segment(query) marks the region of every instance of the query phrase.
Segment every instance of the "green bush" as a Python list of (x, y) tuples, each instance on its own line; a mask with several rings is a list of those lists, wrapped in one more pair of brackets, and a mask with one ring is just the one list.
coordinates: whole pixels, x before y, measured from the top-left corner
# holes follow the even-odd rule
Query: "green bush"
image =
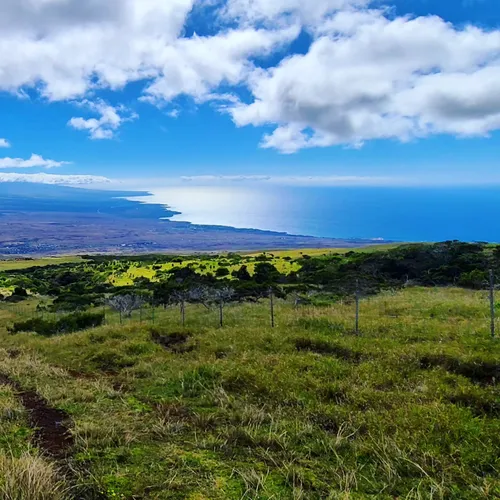
[(104, 314), (100, 313), (76, 313), (67, 315), (57, 319), (52, 319), (35, 318), (22, 322), (18, 322), (9, 328), (9, 333), (14, 334), (25, 332), (35, 332), (40, 335), (48, 337), (61, 334), (71, 333), (91, 328), (97, 327), (103, 324), (104, 320)]

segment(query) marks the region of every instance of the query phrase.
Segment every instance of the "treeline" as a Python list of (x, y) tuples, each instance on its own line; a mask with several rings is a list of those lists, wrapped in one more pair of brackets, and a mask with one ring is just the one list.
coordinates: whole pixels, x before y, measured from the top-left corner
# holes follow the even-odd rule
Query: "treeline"
[[(269, 294), (271, 288), (275, 295), (320, 293), (333, 297), (351, 296), (357, 291), (365, 295), (377, 293), (384, 289), (415, 285), (426, 286), (455, 286), (478, 289), (488, 287), (488, 273), (491, 268), (500, 278), (500, 246), (483, 243), (466, 243), (450, 241), (436, 244), (409, 244), (386, 250), (357, 251), (313, 257), (305, 255), (295, 260), (298, 270), (284, 275), (276, 268), (276, 258), (269, 254), (251, 258), (252, 273), (247, 266), (251, 259), (235, 254), (216, 256), (199, 256), (196, 268), (191, 263), (196, 257), (167, 256), (113, 257), (108, 256), (90, 257), (88, 261), (0, 273), (0, 285), (16, 287), (16, 300), (22, 300), (27, 296), (23, 291), (51, 298), (49, 309), (55, 311), (78, 311), (105, 304), (112, 296), (135, 295), (154, 305), (168, 304), (181, 294), (200, 287), (213, 290), (231, 287), (231, 301), (257, 300)], [(155, 272), (155, 279), (137, 278), (129, 286), (115, 286), (108, 281), (113, 272), (126, 272), (132, 266), (142, 265), (150, 266)], [(217, 262), (216, 272), (208, 272), (203, 261)], [(164, 271), (160, 265), (166, 261), (176, 265)]]
[(300, 274), (300, 282), (321, 285), (342, 294), (352, 294), (358, 285), (363, 293), (376, 293), (382, 289), (412, 285), (427, 286), (455, 286), (476, 289), (483, 289), (489, 287), (489, 269), (493, 270), (496, 276), (500, 276), (500, 246), (483, 243), (466, 243), (455, 241), (433, 244), (410, 244), (379, 252), (349, 252), (343, 255), (303, 259)]

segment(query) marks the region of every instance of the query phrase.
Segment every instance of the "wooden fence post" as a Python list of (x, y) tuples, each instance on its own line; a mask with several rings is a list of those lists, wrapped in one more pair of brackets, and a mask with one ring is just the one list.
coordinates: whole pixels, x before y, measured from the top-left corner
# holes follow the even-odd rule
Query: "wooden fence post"
[(359, 335), (359, 320), (360, 304), (359, 283), (359, 279), (357, 279), (356, 282), (355, 303), (355, 331), (356, 335)]
[(271, 325), (273, 329), (275, 326), (274, 307), (274, 294), (272, 288), (269, 289), (270, 297), (270, 303), (271, 321)]
[(490, 325), (492, 338), (495, 338), (496, 334), (495, 327), (496, 327), (495, 322), (495, 280), (494, 273), (492, 269), (490, 269), (489, 274), (489, 284), (490, 288), (489, 292), (490, 308), (491, 321)]

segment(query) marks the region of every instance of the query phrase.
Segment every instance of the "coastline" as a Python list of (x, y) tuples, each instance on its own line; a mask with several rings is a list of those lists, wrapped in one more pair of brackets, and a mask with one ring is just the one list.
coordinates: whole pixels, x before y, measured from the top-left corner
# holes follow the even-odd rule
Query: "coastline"
[[(146, 201), (146, 198), (155, 196), (151, 191), (144, 191), (138, 196), (130, 196), (123, 198), (133, 203), (138, 203), (142, 205), (150, 205), (163, 208), (168, 215), (159, 218), (160, 221), (165, 221), (171, 224), (184, 225), (196, 229), (219, 231), (230, 231), (254, 234), (266, 234), (272, 236), (279, 236), (322, 239), (333, 239), (325, 236), (316, 236), (308, 234), (274, 230), (243, 226), (239, 227), (228, 225), (209, 223), (211, 224), (203, 224), (185, 220), (172, 220), (176, 217), (182, 216), (183, 212), (174, 209), (169, 205), (165, 203), (153, 203)], [(365, 238), (349, 237), (347, 238), (339, 238), (339, 240), (351, 242), (356, 245), (361, 242), (371, 244), (387, 244), (396, 243), (396, 240), (387, 240), (383, 238)]]
[(297, 235), (282, 232), (217, 225), (204, 225), (170, 220), (177, 212), (162, 204), (144, 203), (123, 199), (122, 195), (131, 195), (137, 192), (97, 191), (45, 185), (16, 186), (10, 185), (8, 192), (0, 183), (0, 196), (4, 201), (0, 215), (0, 255), (11, 257), (57, 255), (72, 255), (96, 253), (123, 254), (168, 253), (219, 253), (233, 251), (246, 252), (281, 249), (334, 248), (354, 248), (373, 245), (376, 241), (367, 239), (322, 238)]

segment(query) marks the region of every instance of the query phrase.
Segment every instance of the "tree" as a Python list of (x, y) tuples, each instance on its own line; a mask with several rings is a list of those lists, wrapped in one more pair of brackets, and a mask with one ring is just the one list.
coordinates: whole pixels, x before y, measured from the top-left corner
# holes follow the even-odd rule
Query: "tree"
[(208, 287), (203, 285), (198, 285), (200, 286), (195, 286), (189, 289), (187, 294), (189, 302), (198, 303), (202, 304), (208, 309), (210, 309), (209, 304), (211, 296), (211, 291)]
[(233, 277), (241, 281), (251, 281), (252, 278), (250, 274), (246, 265), (242, 265), (239, 269), (234, 271), (233, 273)]
[(143, 306), (145, 302), (143, 298), (137, 295), (128, 294), (130, 295), (118, 295), (113, 297), (108, 300), (108, 305), (120, 313), (120, 323), (123, 316), (130, 318), (134, 310), (138, 310)]
[(262, 284), (270, 284), (278, 282), (281, 276), (280, 272), (276, 268), (275, 266), (267, 262), (259, 262), (255, 267), (254, 279), (257, 283)]
[(225, 287), (217, 288), (213, 289), (212, 292), (213, 301), (219, 305), (219, 314), (220, 326), (222, 329), (224, 322), (224, 318), (223, 313), (225, 304), (231, 300), (235, 294), (235, 290), (227, 286), (223, 286)]

